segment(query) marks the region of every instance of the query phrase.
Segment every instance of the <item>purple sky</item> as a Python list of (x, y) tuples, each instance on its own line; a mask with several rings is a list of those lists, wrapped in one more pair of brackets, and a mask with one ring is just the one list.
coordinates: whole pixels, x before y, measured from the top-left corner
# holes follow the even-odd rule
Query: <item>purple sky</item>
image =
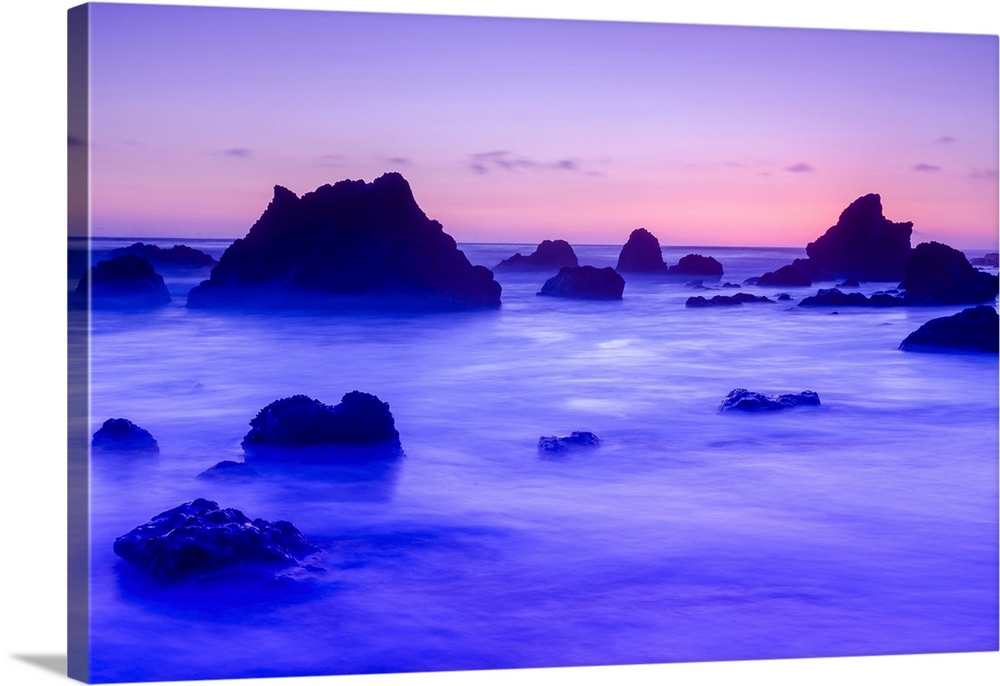
[(914, 222), (914, 243), (934, 238), (961, 247), (996, 247), (998, 231), (997, 36), (689, 26), (621, 22), (416, 16), (305, 11), (97, 4), (92, 6), (91, 104), (93, 231), (99, 235), (236, 237), (244, 234), (264, 209), (276, 183), (301, 194), (344, 178), (371, 180), (389, 170), (402, 172), (423, 209), (459, 241), (536, 241), (555, 237), (577, 242), (622, 243), (632, 229), (644, 225), (666, 245), (804, 245), (834, 223), (843, 207), (864, 193), (880, 192), (887, 218)]

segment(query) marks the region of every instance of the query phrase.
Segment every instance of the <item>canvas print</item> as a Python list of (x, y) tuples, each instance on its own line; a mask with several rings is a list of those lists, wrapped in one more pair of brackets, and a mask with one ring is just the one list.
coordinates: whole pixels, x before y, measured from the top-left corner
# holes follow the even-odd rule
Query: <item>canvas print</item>
[(998, 647), (998, 36), (93, 3), (69, 10), (69, 261), (70, 676), (93, 683), (361, 674), (995, 651)]

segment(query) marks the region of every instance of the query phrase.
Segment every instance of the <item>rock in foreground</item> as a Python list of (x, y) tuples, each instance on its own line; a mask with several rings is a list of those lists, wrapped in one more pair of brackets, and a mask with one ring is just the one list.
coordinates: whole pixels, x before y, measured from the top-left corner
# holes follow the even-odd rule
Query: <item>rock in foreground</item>
[(169, 303), (171, 299), (163, 279), (146, 259), (135, 255), (123, 255), (107, 260), (102, 260), (83, 274), (75, 290), (76, 297), (84, 297), (89, 292), (92, 303), (98, 306), (117, 305), (139, 307), (154, 307)]
[(563, 437), (549, 436), (543, 436), (539, 438), (538, 445), (538, 450), (540, 454), (557, 454), (564, 453), (571, 450), (581, 448), (591, 448), (598, 447), (602, 442), (600, 438), (592, 432), (582, 431), (574, 431), (568, 436)]
[(821, 404), (817, 393), (809, 390), (796, 394), (766, 395), (741, 388), (733, 390), (721, 404), (719, 410), (724, 411), (736, 410), (750, 412), (782, 410), (800, 406), (817, 406)]
[(992, 301), (998, 295), (998, 277), (974, 268), (962, 252), (947, 245), (936, 242), (920, 243), (913, 249), (906, 264), (904, 280), (902, 286), (905, 290), (905, 298), (909, 304), (926, 305), (949, 304), (977, 304)]
[(198, 475), (198, 478), (204, 479), (233, 481), (251, 479), (258, 477), (259, 473), (250, 466), (243, 462), (239, 462), (231, 460), (223, 460)]
[(552, 272), (556, 272), (564, 267), (579, 267), (578, 259), (571, 245), (566, 240), (546, 240), (539, 244), (533, 253), (527, 256), (517, 253), (501, 262), (494, 267), (494, 271), (527, 271), (544, 270)]
[(869, 297), (859, 292), (845, 293), (836, 288), (830, 289), (820, 289), (815, 295), (804, 298), (798, 305), (802, 307), (834, 306), (839, 307), (893, 307), (907, 304), (903, 298), (884, 293), (876, 293)]
[(319, 551), (288, 521), (268, 522), (262, 519), (251, 520), (238, 509), (220, 509), (217, 503), (204, 499), (197, 499), (161, 513), (116, 540), (112, 548), (117, 555), (162, 581), (178, 581), (211, 573), (240, 569), (246, 571), (276, 570), (301, 564), (304, 557)]
[(91, 447), (109, 451), (159, 453), (158, 443), (150, 432), (138, 426), (125, 418), (111, 418), (106, 420), (94, 434), (91, 443)]
[(785, 287), (808, 286), (812, 286), (812, 278), (795, 264), (785, 265), (774, 271), (765, 273), (757, 280), (756, 285), (762, 287)]
[(537, 295), (585, 299), (612, 300), (621, 300), (625, 283), (623, 278), (613, 269), (608, 267), (601, 269), (591, 266), (582, 266), (574, 268), (568, 267), (561, 269), (559, 273), (545, 282)]
[(757, 296), (741, 292), (730, 296), (724, 295), (716, 295), (709, 299), (702, 296), (694, 296), (687, 299), (686, 306), (695, 308), (702, 307), (729, 306), (740, 306), (745, 303), (758, 302), (775, 302), (764, 296)]
[(660, 273), (666, 273), (666, 267), (658, 239), (651, 233), (644, 228), (640, 228), (633, 230), (620, 252), (616, 268), (617, 272)]
[(969, 350), (996, 353), (1000, 350), (1000, 317), (993, 307), (986, 305), (981, 305), (976, 307), (968, 308), (954, 315), (930, 320), (906, 337), (899, 346), (901, 350), (918, 351), (946, 350), (951, 349), (962, 351)]
[(407, 182), (399, 173), (388, 173), (369, 183), (347, 180), (319, 188), (300, 197), (277, 185), (271, 203), (244, 238), (236, 240), (222, 256), (210, 277), (189, 292), (188, 307), (230, 306), (254, 309), (328, 309), (361, 308), (423, 310), (500, 307), (501, 288), (487, 267), (473, 266), (438, 222), (429, 219), (417, 205)]

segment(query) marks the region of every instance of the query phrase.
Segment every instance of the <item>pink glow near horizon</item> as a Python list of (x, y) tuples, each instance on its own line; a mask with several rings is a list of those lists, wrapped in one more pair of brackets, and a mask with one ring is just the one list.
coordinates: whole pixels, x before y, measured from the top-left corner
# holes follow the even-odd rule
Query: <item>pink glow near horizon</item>
[(640, 225), (672, 245), (804, 245), (835, 223), (841, 210), (860, 195), (879, 192), (888, 219), (914, 222), (914, 242), (937, 239), (959, 247), (996, 248), (998, 240), (997, 37), (472, 18), (97, 4), (92, 6), (92, 231), (98, 235), (236, 237), (244, 235), (266, 206), (275, 183), (301, 194), (345, 178), (370, 180), (390, 170), (406, 176), (421, 208), (458, 240), (535, 242), (554, 237), (584, 243), (620, 243)]

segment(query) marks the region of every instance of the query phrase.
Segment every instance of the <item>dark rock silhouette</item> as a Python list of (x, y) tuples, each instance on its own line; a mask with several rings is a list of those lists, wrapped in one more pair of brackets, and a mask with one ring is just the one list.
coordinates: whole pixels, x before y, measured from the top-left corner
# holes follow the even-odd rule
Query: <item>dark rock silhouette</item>
[(300, 565), (305, 557), (319, 551), (289, 521), (268, 522), (262, 519), (251, 519), (236, 509), (220, 509), (216, 502), (200, 498), (159, 514), (114, 541), (113, 549), (117, 555), (162, 581), (172, 582), (224, 571), (262, 572)]
[(643, 227), (633, 230), (620, 252), (616, 268), (617, 272), (634, 272), (661, 273), (666, 271), (666, 265), (662, 256), (661, 247), (657, 238)]
[(156, 245), (137, 242), (128, 246), (110, 251), (109, 257), (116, 257), (128, 254), (135, 255), (145, 258), (155, 268), (189, 269), (210, 268), (217, 264), (217, 260), (210, 255), (204, 252), (185, 245), (175, 245), (167, 250)]
[(757, 296), (741, 292), (730, 296), (724, 295), (716, 295), (709, 299), (702, 296), (694, 296), (689, 298), (686, 302), (686, 307), (739, 306), (746, 303), (759, 302), (775, 302), (764, 296)]
[(545, 240), (540, 243), (532, 254), (527, 256), (518, 253), (502, 261), (494, 267), (494, 271), (527, 271), (540, 270), (557, 271), (564, 267), (579, 267), (578, 259), (571, 245), (564, 240)]
[(724, 272), (722, 264), (713, 258), (704, 256), (697, 254), (688, 254), (681, 258), (676, 265), (672, 265), (667, 270), (668, 274), (679, 275), (683, 275), (722, 276)]
[(914, 351), (945, 350), (953, 349), (962, 351), (967, 350), (997, 353), (1000, 348), (1000, 317), (992, 306), (980, 305), (965, 309), (954, 315), (930, 320), (906, 337), (899, 346), (902, 350)]
[(799, 406), (817, 406), (821, 404), (817, 393), (807, 390), (797, 394), (766, 395), (740, 388), (733, 390), (721, 404), (719, 410), (724, 411), (736, 410), (750, 412), (782, 410)]
[(600, 438), (592, 432), (582, 431), (574, 431), (568, 436), (563, 437), (549, 436), (543, 436), (539, 438), (538, 445), (538, 452), (543, 455), (564, 453), (571, 450), (582, 448), (594, 448), (599, 446), (602, 442)]
[(242, 441), (242, 446), (247, 452), (256, 447), (300, 447), (326, 445), (376, 445), (398, 450), (400, 442), (388, 404), (373, 395), (356, 390), (345, 394), (338, 405), (330, 406), (304, 395), (297, 395), (277, 400), (263, 408), (250, 422), (251, 428)]
[(836, 285), (839, 288), (856, 288), (860, 287), (860, 283), (857, 279), (849, 278)]
[(146, 259), (135, 255), (123, 255), (107, 260), (102, 260), (83, 274), (75, 290), (76, 297), (86, 297), (89, 288), (91, 301), (96, 305), (121, 305), (143, 307), (154, 307), (168, 303), (171, 299), (163, 279)]
[(998, 295), (998, 277), (977, 269), (970, 264), (964, 253), (944, 244), (936, 242), (919, 243), (911, 252), (905, 268), (905, 277), (901, 286), (905, 291), (905, 297), (908, 303), (922, 305), (951, 304), (977, 304), (992, 301)]
[(216, 480), (242, 480), (255, 478), (259, 476), (259, 473), (246, 463), (229, 460), (225, 460), (218, 463), (212, 467), (198, 474), (198, 478)]
[(109, 451), (135, 452), (146, 453), (159, 453), (159, 447), (157, 442), (150, 432), (138, 426), (125, 418), (108, 418), (92, 436), (91, 447)]
[(601, 269), (591, 266), (582, 266), (577, 268), (567, 267), (560, 270), (558, 274), (545, 282), (537, 295), (586, 299), (600, 299), (621, 300), (625, 281), (614, 269), (607, 267)]
[(898, 281), (903, 277), (904, 269), (910, 250), (910, 239), (912, 232), (912, 222), (895, 223), (885, 218), (879, 194), (870, 194), (858, 198), (842, 212), (836, 224), (806, 247), (807, 254), (816, 267), (830, 272), (839, 277), (851, 277), (872, 281)]
[(987, 253), (985, 256), (971, 259), (969, 261), (972, 266), (1000, 267), (1000, 253)]
[(859, 292), (845, 293), (835, 288), (830, 289), (820, 289), (815, 295), (804, 298), (798, 305), (802, 307), (821, 306), (876, 307), (892, 307), (906, 305), (906, 301), (902, 298), (885, 293), (876, 293), (869, 297)]
[(346, 180), (319, 188), (300, 197), (277, 185), (271, 203), (244, 238), (236, 240), (223, 255), (209, 278), (189, 293), (188, 307), (236, 306), (246, 308), (321, 308), (458, 309), (499, 307), (501, 288), (487, 267), (473, 266), (438, 222), (428, 219), (414, 199), (408, 182), (395, 171), (370, 182)]
[(812, 286), (812, 279), (800, 269), (798, 265), (790, 264), (781, 267), (773, 272), (768, 272), (757, 279), (756, 286), (779, 287), (802, 286)]
[(836, 277), (828, 271), (822, 268), (813, 260), (806, 258), (797, 258), (792, 261), (791, 265), (797, 269), (806, 276), (813, 282), (835, 281)]

